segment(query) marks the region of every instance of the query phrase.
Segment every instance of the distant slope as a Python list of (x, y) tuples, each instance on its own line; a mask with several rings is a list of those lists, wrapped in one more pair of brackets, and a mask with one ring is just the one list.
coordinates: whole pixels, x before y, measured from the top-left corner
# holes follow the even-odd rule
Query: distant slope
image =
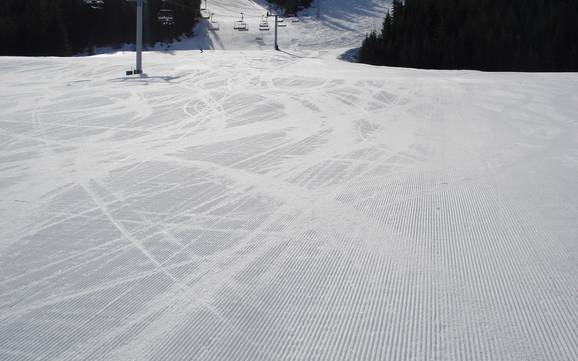
[[(322, 49), (359, 47), (365, 35), (372, 30), (380, 27), (390, 0), (361, 0), (353, 1), (337, 0), (333, 1), (321, 0), (320, 19), (317, 19), (317, 3), (314, 1), (313, 7), (298, 13), (298, 22), (284, 21), (287, 26), (279, 29), (279, 44), (282, 49), (291, 50), (318, 50)], [(263, 0), (258, 1), (244, 0), (207, 0), (207, 7), (210, 12), (214, 13), (213, 20), (219, 23), (220, 30), (213, 32), (209, 30), (209, 20), (202, 20), (195, 29), (196, 36), (166, 47), (173, 50), (197, 49), (201, 47), (207, 49), (239, 50), (244, 49), (271, 49), (273, 45), (273, 18), (269, 19), (270, 31), (259, 31), (259, 22), (269, 9), (267, 2)], [(241, 32), (233, 29), (234, 22), (240, 19), (242, 12), (250, 30)]]

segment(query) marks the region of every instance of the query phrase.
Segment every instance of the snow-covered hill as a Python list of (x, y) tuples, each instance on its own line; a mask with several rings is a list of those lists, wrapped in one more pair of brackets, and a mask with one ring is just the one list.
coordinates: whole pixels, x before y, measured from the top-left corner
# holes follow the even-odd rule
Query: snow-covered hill
[[(310, 43), (294, 43), (286, 53), (260, 49), (248, 40), (251, 50), (146, 52), (144, 77), (123, 77), (134, 56), (130, 53), (71, 58), (0, 58), (0, 360), (441, 360), (578, 360), (578, 243), (578, 74), (533, 74), (432, 71), (375, 67), (338, 61), (336, 57), (360, 35), (354, 31), (343, 33), (305, 18), (298, 26), (323, 26), (328, 35), (314, 47), (312, 32), (303, 32)], [(241, 34), (231, 32), (223, 48), (241, 47)], [(327, 22), (346, 22), (337, 9)]]
[[(354, 1), (336, 0), (320, 0), (319, 17), (317, 19), (317, 0), (311, 8), (299, 12), (297, 17), (283, 19), (282, 27), (278, 27), (278, 42), (281, 49), (307, 52), (335, 48), (358, 48), (365, 35), (372, 30), (380, 28), (391, 0), (358, 0)], [(213, 14), (210, 20), (201, 19), (195, 30), (196, 37), (158, 48), (171, 50), (210, 49), (241, 50), (274, 49), (274, 17), (268, 17), (269, 31), (261, 31), (258, 26), (268, 12), (272, 14), (281, 12), (271, 6), (264, 0), (207, 0), (206, 11)], [(234, 30), (234, 23), (241, 20), (241, 13), (243, 13), (243, 20), (247, 25), (248, 31)], [(220, 30), (216, 31), (209, 30), (217, 26), (210, 25), (211, 21), (215, 22)]]

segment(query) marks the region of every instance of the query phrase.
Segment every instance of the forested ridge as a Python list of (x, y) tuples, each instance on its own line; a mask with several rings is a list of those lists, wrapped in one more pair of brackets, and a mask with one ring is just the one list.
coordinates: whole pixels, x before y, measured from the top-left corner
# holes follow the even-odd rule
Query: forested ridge
[(278, 6), (287, 14), (294, 13), (300, 9), (309, 7), (314, 0), (266, 0), (270, 3)]
[[(0, 0), (0, 55), (45, 56), (67, 56), (82, 53), (92, 53), (95, 47), (117, 47), (129, 43), (134, 43), (136, 23), (135, 1), (129, 2), (125, 0), (103, 0), (102, 8), (94, 9), (88, 0)], [(165, 0), (164, 5), (162, 0), (145, 0), (144, 11), (144, 38), (145, 46), (161, 41), (170, 41), (184, 35), (190, 36), (198, 19), (201, 0)], [(286, 13), (292, 13), (311, 4), (312, 0), (266, 0)], [(164, 27), (157, 19), (157, 11), (164, 8), (172, 10), (174, 15), (174, 25)]]
[[(135, 3), (124, 0), (104, 0), (102, 9), (94, 9), (83, 0), (0, 0), (0, 55), (44, 56), (48, 55), (61, 56), (73, 55), (82, 52), (91, 52), (95, 46), (119, 46), (125, 43), (134, 43), (136, 23)], [(163, 6), (161, 0), (146, 0), (144, 8), (144, 41), (149, 45), (159, 41), (169, 41), (183, 34), (190, 35), (197, 19), (201, 0), (168, 0), (164, 6), (173, 10), (175, 23), (171, 26), (163, 26), (157, 21), (156, 14)]]
[(574, 0), (409, 0), (402, 1), (394, 0), (391, 13), (386, 14), (381, 32), (373, 32), (366, 37), (359, 52), (359, 61), (368, 64), (439, 69), (471, 69), (505, 71), (578, 71), (578, 1)]

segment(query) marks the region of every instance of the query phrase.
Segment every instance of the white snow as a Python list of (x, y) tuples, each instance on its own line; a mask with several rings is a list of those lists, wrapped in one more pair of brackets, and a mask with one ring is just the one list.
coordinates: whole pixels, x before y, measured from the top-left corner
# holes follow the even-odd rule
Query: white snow
[[(487, 73), (471, 71), (431, 71), (368, 66), (335, 59), (348, 47), (358, 46), (362, 34), (379, 22), (383, 6), (364, 0), (372, 9), (358, 24), (362, 32), (343, 30), (345, 2), (340, 1), (325, 19), (335, 30), (311, 17), (283, 28), (286, 53), (273, 51), (254, 43), (259, 10), (254, 3), (254, 23), (245, 35), (232, 32), (233, 15), (245, 6), (245, 1), (207, 1), (224, 19), (230, 5), (230, 26), (222, 22), (220, 51), (178, 51), (217, 35), (198, 32), (197, 39), (172, 45), (171, 52), (147, 52), (144, 57), (145, 77), (125, 77), (123, 73), (135, 59), (131, 53), (72, 58), (0, 58), (0, 360), (513, 360), (578, 360), (578, 74)], [(321, 35), (315, 45), (315, 26)]]

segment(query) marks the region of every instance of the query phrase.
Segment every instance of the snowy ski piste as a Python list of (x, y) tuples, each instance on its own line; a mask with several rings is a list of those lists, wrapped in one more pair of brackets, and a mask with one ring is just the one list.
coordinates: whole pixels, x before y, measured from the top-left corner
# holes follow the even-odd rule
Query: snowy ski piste
[[(346, 361), (433, 360), (578, 361), (578, 73), (488, 73), (473, 71), (431, 71), (362, 65), (339, 60), (340, 54), (360, 45), (365, 33), (380, 26), (387, 3), (378, 0), (334, 1), (317, 21), (312, 8), (279, 30), (280, 52), (273, 51), (273, 31), (259, 33), (259, 21), (267, 9), (264, 1), (208, 0), (207, 5), (221, 29), (210, 32), (207, 19), (198, 24), (194, 38), (166, 46), (169, 50), (144, 52), (144, 77), (124, 77), (124, 72), (134, 64), (134, 52), (70, 58), (0, 58), (0, 361), (81, 360), (199, 360), (244, 361), (303, 360)], [(232, 30), (243, 11), (249, 31)]]

